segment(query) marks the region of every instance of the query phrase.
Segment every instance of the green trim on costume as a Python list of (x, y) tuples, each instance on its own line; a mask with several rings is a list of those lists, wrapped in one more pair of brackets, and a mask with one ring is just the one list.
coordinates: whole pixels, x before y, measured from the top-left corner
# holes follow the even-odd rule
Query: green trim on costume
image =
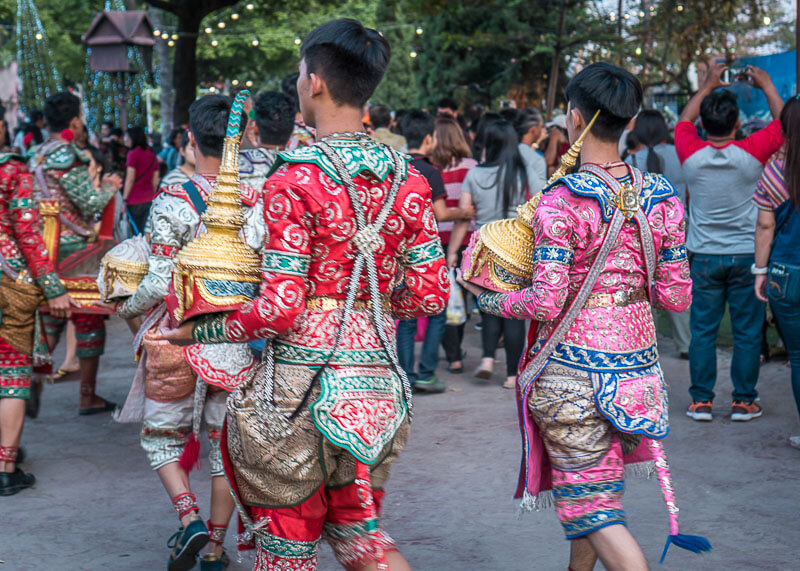
[[(368, 171), (381, 181), (385, 180), (394, 169), (394, 158), (390, 148), (365, 136), (353, 139), (331, 138), (325, 140), (329, 145), (338, 151), (350, 175), (354, 178), (363, 171)], [(323, 153), (317, 145), (302, 146), (294, 150), (279, 153), (273, 165), (268, 174), (270, 176), (285, 163), (310, 163), (316, 165), (335, 181), (339, 184), (343, 183), (330, 159)], [(411, 157), (401, 153), (402, 162), (400, 175), (405, 179), (407, 170), (407, 164)]]
[(443, 258), (444, 255), (440, 239), (438, 237), (425, 243), (414, 246), (406, 250), (403, 256), (404, 261), (404, 265), (408, 267), (422, 265), (427, 265)]
[(35, 281), (42, 291), (46, 299), (52, 299), (58, 297), (67, 293), (65, 288), (55, 272), (54, 272), (35, 278)]
[(306, 277), (310, 268), (311, 258), (309, 255), (291, 253), (282, 251), (270, 250), (265, 250), (263, 254), (262, 263), (262, 271), (279, 273), (302, 277)]
[(30, 387), (4, 387), (0, 386), (0, 399), (7, 398), (14, 398), (26, 400), (30, 399)]
[(9, 201), (9, 206), (10, 210), (14, 210), (31, 209), (34, 207), (34, 199), (27, 197), (21, 198), (16, 198)]
[[(316, 349), (304, 346), (295, 345), (277, 340), (274, 344), (276, 362), (284, 364), (310, 366), (308, 365), (325, 363), (330, 355), (329, 349)], [(386, 366), (391, 364), (383, 349), (363, 350), (352, 350), (339, 349), (331, 358), (330, 365), (371, 365)]]
[(230, 312), (217, 313), (200, 316), (193, 326), (192, 333), (193, 340), (198, 343), (225, 343), (230, 342), (225, 333), (225, 326), (226, 320)]
[(258, 547), (283, 559), (298, 560), (308, 560), (316, 557), (320, 540), (307, 541), (293, 540), (283, 538), (264, 531), (256, 531), (256, 538)]

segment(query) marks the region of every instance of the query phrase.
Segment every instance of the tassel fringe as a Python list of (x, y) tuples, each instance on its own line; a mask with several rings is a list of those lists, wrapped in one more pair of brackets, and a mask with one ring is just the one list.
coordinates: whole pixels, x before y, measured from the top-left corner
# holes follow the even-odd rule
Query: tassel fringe
[(691, 551), (695, 553), (709, 552), (712, 548), (710, 542), (705, 537), (692, 535), (680, 534), (675, 535), (669, 535), (659, 563), (663, 564), (669, 547), (672, 543), (677, 547)]
[(520, 517), (525, 513), (536, 511), (540, 511), (554, 507), (554, 498), (551, 490), (541, 492), (535, 496), (525, 490), (517, 509), (517, 516)]
[(195, 467), (200, 468), (200, 443), (193, 431), (189, 436), (183, 451), (179, 459), (179, 465), (188, 475)]

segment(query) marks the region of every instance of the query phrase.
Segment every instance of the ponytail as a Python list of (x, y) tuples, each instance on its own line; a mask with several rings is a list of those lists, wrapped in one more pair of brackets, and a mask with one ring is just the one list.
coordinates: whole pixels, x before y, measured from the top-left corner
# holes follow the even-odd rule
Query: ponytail
[(664, 172), (663, 158), (656, 152), (652, 144), (647, 146), (648, 151), (648, 155), (646, 167), (647, 171), (652, 173), (663, 174)]

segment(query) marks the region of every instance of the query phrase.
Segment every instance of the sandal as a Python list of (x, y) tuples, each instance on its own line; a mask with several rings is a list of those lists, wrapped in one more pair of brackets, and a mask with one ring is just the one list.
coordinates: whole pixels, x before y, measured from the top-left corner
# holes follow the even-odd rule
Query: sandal
[(70, 370), (59, 368), (53, 376), (53, 382), (71, 380), (67, 377), (71, 377), (80, 373), (80, 369)]
[(514, 379), (506, 379), (506, 380), (503, 384), (503, 388), (506, 389), (515, 389), (516, 387), (516, 378), (512, 378)]
[(104, 401), (104, 405), (98, 407), (94, 407), (86, 409), (79, 409), (79, 415), (85, 416), (97, 414), (114, 411), (117, 406), (117, 404), (113, 402), (100, 398)]

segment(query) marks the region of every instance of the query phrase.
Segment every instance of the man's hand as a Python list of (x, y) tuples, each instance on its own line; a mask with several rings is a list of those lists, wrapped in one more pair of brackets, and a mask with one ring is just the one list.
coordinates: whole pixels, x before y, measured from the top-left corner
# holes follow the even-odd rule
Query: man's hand
[(177, 346), (187, 346), (195, 344), (192, 333), (194, 325), (194, 320), (190, 320), (176, 328), (169, 328), (165, 322), (162, 322), (159, 332), (161, 334), (162, 338)]
[(763, 69), (750, 65), (746, 66), (745, 74), (750, 80), (753, 86), (762, 90), (766, 90), (773, 85), (770, 75)]
[(460, 214), (459, 218), (463, 220), (471, 220), (475, 219), (476, 215), (476, 210), (474, 204), (470, 204), (460, 208)]
[(54, 317), (61, 319), (69, 318), (73, 307), (78, 308), (82, 307), (68, 294), (66, 294), (50, 299), (47, 301), (50, 313)]
[(116, 313), (120, 304), (117, 302), (107, 302), (98, 300), (93, 303), (93, 306), (110, 310), (114, 313)]
[(755, 276), (755, 294), (758, 299), (763, 302), (768, 302), (767, 295), (767, 274), (760, 274)]
[(460, 269), (456, 269), (456, 281), (465, 289), (471, 293), (477, 298), (479, 296), (483, 293), (490, 291), (490, 290), (481, 287), (474, 284), (463, 279), (462, 273)]
[(114, 173), (108, 173), (103, 175), (101, 183), (104, 185), (110, 185), (118, 191), (122, 188), (123, 183), (122, 179), (118, 174)]
[(701, 91), (709, 93), (720, 87), (729, 86), (731, 83), (722, 81), (722, 74), (729, 69), (728, 65), (723, 62), (717, 62), (709, 67), (709, 69), (702, 86)]
[(455, 252), (449, 252), (447, 255), (447, 264), (448, 268), (455, 268), (457, 264), (458, 254)]

